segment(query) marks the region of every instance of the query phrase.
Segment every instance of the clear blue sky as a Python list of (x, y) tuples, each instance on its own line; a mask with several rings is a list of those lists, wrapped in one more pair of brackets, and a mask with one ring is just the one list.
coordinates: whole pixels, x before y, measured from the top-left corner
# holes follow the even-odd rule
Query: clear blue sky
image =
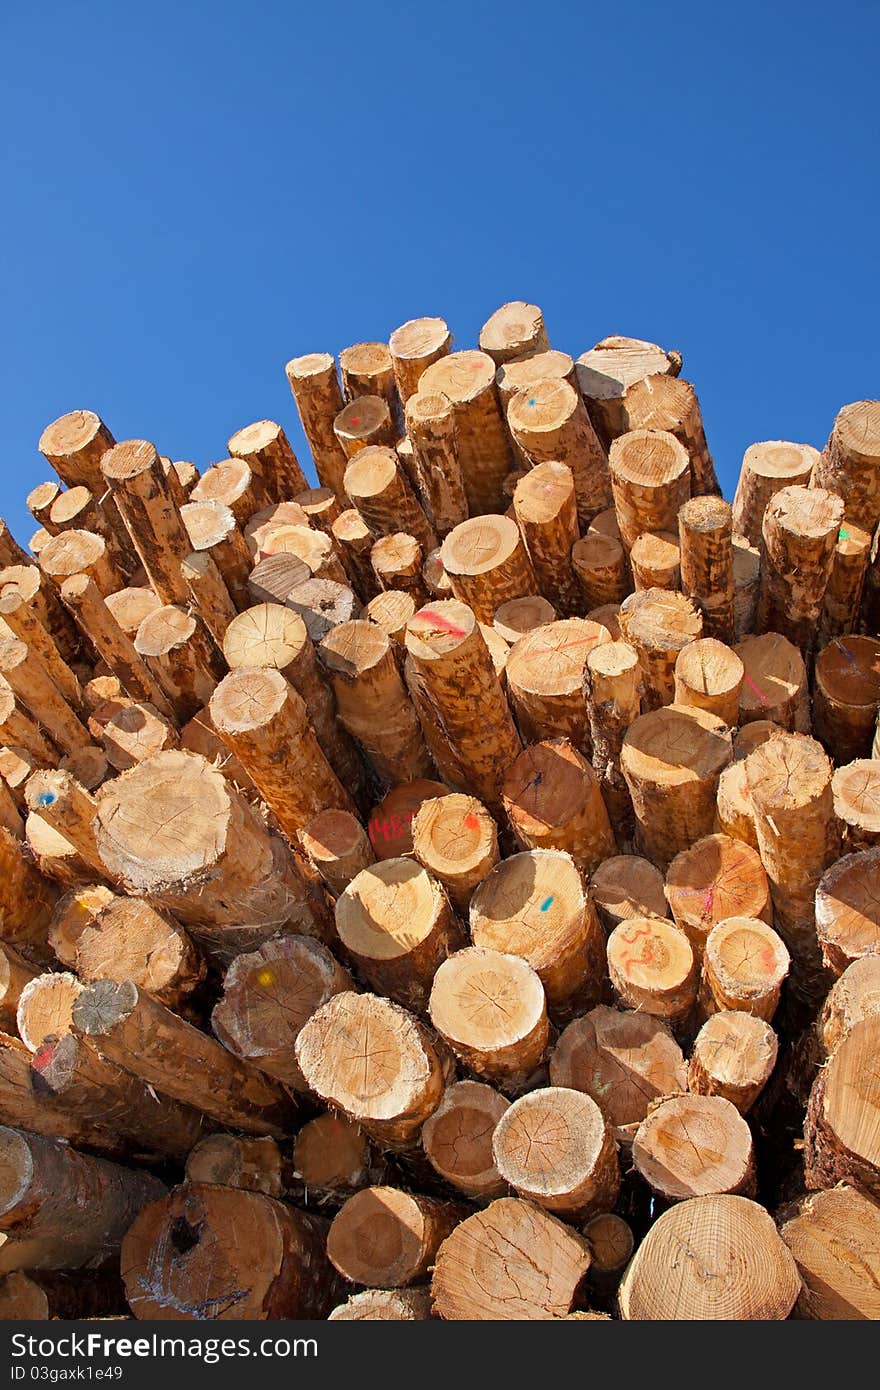
[(282, 366), (292, 355), (383, 337), (413, 315), (442, 314), (462, 347), (474, 345), (481, 322), (504, 300), (523, 297), (542, 305), (552, 343), (575, 355), (615, 331), (678, 347), (702, 401), (708, 439), (729, 496), (747, 443), (776, 436), (822, 444), (840, 404), (880, 392), (880, 337), (877, 79), (880, 15), (878, 0), (719, 3), (419, 3), (153, 3), (143, 6), (50, 0), (40, 6), (5, 6), (0, 28), (4, 136), (0, 509), (23, 539), (33, 531), (23, 496), (51, 473), (35, 448), (43, 425), (73, 407), (96, 409), (118, 437), (148, 437), (165, 453), (204, 465), (223, 456), (229, 433), (256, 418), (275, 417), (302, 443)]

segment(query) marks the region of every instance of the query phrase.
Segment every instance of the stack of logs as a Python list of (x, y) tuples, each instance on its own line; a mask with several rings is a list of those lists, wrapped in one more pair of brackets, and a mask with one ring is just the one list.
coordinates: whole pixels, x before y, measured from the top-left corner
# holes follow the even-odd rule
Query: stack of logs
[(38, 528), (26, 553), (0, 523), (0, 1317), (452, 1319), (880, 1317), (880, 738), (880, 401), (842, 408), (824, 450), (777, 440), (748, 447), (732, 505), (721, 497), (696, 395), (677, 354), (632, 338), (608, 337), (576, 360), (551, 346), (538, 308), (511, 302), (484, 324), (477, 349), (455, 351), (443, 319), (414, 319), (380, 341), (293, 359), (286, 370), (318, 478), (312, 487), (281, 426), (265, 419), (235, 432), (225, 458), (201, 472), (79, 409), (46, 427), (39, 448), (57, 476), (27, 498)]

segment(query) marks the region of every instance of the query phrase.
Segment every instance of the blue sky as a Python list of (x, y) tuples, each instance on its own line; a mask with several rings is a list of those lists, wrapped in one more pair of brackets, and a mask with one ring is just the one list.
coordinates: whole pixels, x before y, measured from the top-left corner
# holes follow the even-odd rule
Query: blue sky
[(22, 539), (34, 530), (23, 497), (51, 473), (35, 448), (43, 425), (70, 408), (95, 408), (118, 437), (148, 437), (165, 453), (204, 465), (223, 456), (230, 432), (253, 419), (272, 416), (302, 443), (282, 366), (293, 355), (381, 337), (413, 315), (442, 314), (461, 347), (474, 345), (481, 322), (507, 298), (541, 304), (553, 345), (576, 354), (616, 331), (679, 348), (701, 398), (707, 433), (727, 495), (731, 495), (744, 447), (756, 439), (789, 438), (821, 445), (841, 404), (879, 392), (877, 74), (880, 3), (649, 4), (397, 3), (110, 4), (48, 1), (39, 7), (6, 5), (0, 24), (5, 205), (0, 226), (3, 320), (0, 369), (0, 510)]

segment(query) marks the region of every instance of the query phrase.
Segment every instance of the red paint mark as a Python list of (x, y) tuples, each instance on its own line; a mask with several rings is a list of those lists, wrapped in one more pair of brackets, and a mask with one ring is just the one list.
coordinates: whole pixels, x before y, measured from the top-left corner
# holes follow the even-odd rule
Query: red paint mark
[(462, 629), (445, 618), (432, 611), (423, 610), (418, 616), (430, 622), (440, 629), (458, 637), (464, 637), (468, 634)]
[(715, 890), (715, 884), (709, 886), (709, 888), (705, 895), (702, 912), (703, 917), (708, 916), (711, 911), (714, 902)]
[(775, 954), (771, 945), (766, 944), (761, 948), (760, 957), (763, 968), (769, 974), (775, 972), (776, 962)]
[(368, 834), (372, 843), (376, 844), (380, 836), (387, 843), (406, 837), (409, 832), (408, 828), (411, 824), (416, 813), (415, 808), (401, 815), (395, 814), (381, 818), (377, 815), (372, 818), (368, 825)]
[(622, 957), (622, 963), (625, 969), (629, 969), (631, 965), (650, 965), (654, 963), (654, 952), (652, 943), (654, 934), (650, 925), (646, 924), (640, 927), (630, 929), (629, 934), (622, 934), (623, 939), (632, 945), (640, 938), (647, 938), (644, 943), (640, 955), (634, 952)]
[(351, 417), (350, 422), (352, 426), (356, 427), (360, 425), (361, 421), (360, 416), (356, 417)]
[(463, 817), (463, 825), (467, 828), (473, 830), (479, 830), (479, 822), (477, 817), (474, 813), (470, 812)]
[(32, 1059), (32, 1064), (38, 1071), (42, 1071), (51, 1062), (54, 1052), (54, 1044), (48, 1041), (38, 1048)]
[(756, 695), (762, 705), (768, 707), (770, 702), (765, 696), (757, 685), (748, 675), (744, 673), (744, 680), (746, 683)]
[(551, 655), (571, 649), (576, 647), (595, 644), (598, 640), (598, 636), (592, 636), (584, 638), (578, 638), (555, 647), (545, 647), (532, 649), (535, 655)]

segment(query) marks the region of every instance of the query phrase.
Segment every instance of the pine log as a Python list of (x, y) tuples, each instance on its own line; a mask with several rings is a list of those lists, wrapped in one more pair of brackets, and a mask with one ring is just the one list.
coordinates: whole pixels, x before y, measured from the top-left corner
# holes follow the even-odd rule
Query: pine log
[(579, 585), (583, 603), (588, 609), (610, 603), (620, 603), (629, 591), (626, 554), (619, 539), (592, 531), (575, 542), (570, 555), (572, 569)]
[[(161, 606), (161, 601), (150, 587), (130, 586), (108, 595), (104, 601), (115, 622), (128, 638), (133, 638), (140, 624), (149, 613)], [(104, 659), (111, 668), (116, 669), (116, 656), (111, 660)], [(68, 584), (75, 582), (71, 579)]]
[(733, 916), (756, 918), (770, 923), (773, 915), (769, 882), (758, 853), (748, 845), (726, 835), (717, 833), (703, 837), (677, 855), (670, 865), (666, 875), (665, 892), (676, 925), (685, 932), (698, 959), (702, 959), (707, 937), (716, 923)]
[(583, 1232), (590, 1248), (592, 1259), (589, 1275), (590, 1285), (602, 1299), (606, 1299), (615, 1294), (624, 1271), (632, 1256), (635, 1244), (633, 1232), (626, 1220), (615, 1213), (610, 1212), (597, 1214), (587, 1222)]
[(104, 542), (111, 561), (119, 570), (128, 573), (136, 569), (137, 559), (114, 506), (115, 515), (107, 516), (101, 503), (86, 486), (77, 486), (59, 494), (53, 503), (49, 514), (47, 528), (53, 536), (65, 531), (75, 529), (99, 535)]
[[(370, 447), (393, 448), (397, 435), (397, 428), (388, 404), (382, 396), (372, 394), (355, 397), (339, 412), (333, 423), (334, 433), (350, 464), (357, 454)], [(347, 467), (342, 481), (344, 489), (348, 494)], [(356, 499), (352, 496), (351, 501), (356, 504)]]
[(115, 894), (105, 885), (94, 884), (89, 886), (78, 886), (71, 889), (58, 899), (52, 913), (48, 936), (48, 941), (59, 961), (72, 968), (76, 968), (76, 951), (79, 939), (87, 926), (94, 922), (102, 909), (117, 900)]
[(855, 1187), (843, 1185), (803, 1198), (780, 1227), (780, 1235), (794, 1257), (803, 1286), (795, 1308), (798, 1317), (823, 1320), (880, 1319), (880, 1286), (876, 1272), (877, 1252), (880, 1248), (880, 1207)]
[(375, 857), (368, 837), (356, 816), (348, 811), (329, 809), (314, 816), (299, 833), (299, 841), (309, 861), (319, 874), (333, 895), (337, 897), (360, 871), (374, 862)]
[(374, 536), (356, 507), (341, 512), (332, 524), (331, 532), (334, 543), (350, 583), (363, 602), (367, 602), (377, 593), (378, 585), (370, 559)]
[(681, 576), (681, 552), (677, 536), (670, 532), (642, 532), (633, 544), (629, 557), (633, 580), (633, 587), (637, 591), (655, 588), (670, 590), (682, 589)]
[(760, 569), (761, 559), (759, 547), (748, 542), (747, 538), (734, 532), (732, 536), (734, 588), (734, 640), (738, 643), (754, 633), (760, 592)]
[[(150, 670), (92, 579), (85, 573), (66, 579), (61, 587), (61, 597), (87, 637), (133, 699), (150, 703), (163, 715), (172, 719), (174, 710), (160, 683)], [(150, 604), (150, 612), (158, 611)]]
[(28, 810), (37, 814), (71, 843), (80, 857), (99, 878), (105, 876), (106, 870), (97, 847), (95, 829), (97, 810), (97, 800), (67, 772), (48, 770), (35, 772), (27, 784), (26, 795)]
[(705, 635), (730, 643), (734, 637), (734, 584), (732, 537), (732, 514), (730, 504), (719, 497), (697, 497), (683, 503), (678, 515), (678, 529), (681, 554), (681, 591), (693, 598), (702, 615)]
[(27, 566), (32, 563), (31, 557), (27, 554), (13, 537), (5, 520), (0, 517), (0, 564), (4, 567), (12, 567)]
[(762, 527), (761, 585), (757, 623), (761, 630), (780, 632), (808, 655), (812, 651), (826, 587), (832, 571), (838, 534), (844, 515), (844, 503), (841, 498), (821, 488), (787, 487), (774, 494), (765, 511)]
[(140, 625), (134, 643), (135, 649), (154, 673), (167, 693), (179, 720), (185, 722), (207, 703), (218, 680), (222, 678), (224, 665), (207, 630), (193, 614), (183, 607), (168, 604), (148, 615)]
[[(519, 752), (521, 746), (507, 701), (494, 669), (486, 643), (472, 610), (458, 600), (445, 600), (421, 609), (407, 625), (406, 648), (424, 703), (425, 715), (436, 724), (436, 744), (450, 752), (438, 765), (442, 775), (492, 808), (498, 807), (504, 772)], [(480, 708), (480, 721), (473, 720), (474, 708)]]
[(5, 828), (0, 827), (0, 936), (4, 942), (18, 949), (27, 957), (41, 962), (48, 958), (47, 933), (54, 906), (59, 895), (56, 886), (44, 878), (27, 858), (19, 841)]
[(333, 996), (354, 988), (349, 974), (321, 943), (310, 937), (295, 936), (268, 942), (251, 954), (238, 956), (225, 975), (223, 994), (212, 1013), (212, 1027), (217, 1037), (231, 1053), (299, 1093), (307, 1089), (294, 1055), (295, 1042), (307, 1019)]
[(388, 345), (383, 342), (362, 342), (346, 348), (339, 354), (339, 362), (343, 393), (346, 401), (354, 401), (364, 396), (373, 395), (384, 399), (392, 416), (396, 419), (399, 413), (399, 402), (391, 352)]
[(136, 766), (101, 789), (96, 837), (107, 874), (122, 884), (128, 893), (149, 897), (154, 906), (168, 909), (214, 952), (228, 958), (262, 943), (285, 926), (294, 931), (322, 935), (328, 922), (324, 906), (304, 883), (288, 850), (226, 779), (201, 756), (171, 749)]
[[(27, 708), (34, 720), (63, 752), (72, 753), (90, 745), (91, 740), (77, 713), (58, 689), (50, 673), (36, 652), (25, 643), (13, 638), (0, 640), (0, 673), (16, 699), (10, 713), (10, 717), (20, 701)], [(34, 747), (36, 753), (41, 742), (19, 736), (15, 740), (26, 747)], [(47, 761), (55, 762), (51, 756)]]
[(513, 453), (499, 399), (495, 377), (497, 364), (485, 351), (465, 351), (446, 354), (425, 370), (419, 380), (420, 393), (445, 395), (452, 404), (458, 460), (470, 515), (497, 512), (502, 504), (502, 484), (513, 463)]
[[(90, 1119), (76, 1116), (58, 1103), (45, 1097), (37, 1098), (33, 1092), (31, 1070), (32, 1054), (18, 1038), (0, 1033), (0, 1109), (4, 1118), (20, 1129), (85, 1146), (115, 1158), (124, 1156), (125, 1151), (118, 1134), (102, 1130)], [(6, 1250), (0, 1247), (0, 1266), (13, 1267), (6, 1262)]]
[(564, 852), (548, 850), (531, 850), (514, 855), (498, 864), (477, 888), (470, 905), (470, 929), (474, 945), (523, 957), (540, 976), (551, 1013), (563, 1018), (597, 1003), (604, 973), (604, 944), (600, 924), (574, 861)]
[(106, 1319), (125, 1316), (124, 1289), (117, 1275), (108, 1271), (91, 1271), (87, 1279), (70, 1272), (60, 1271), (16, 1270), (0, 1278), (0, 1321), (35, 1321), (83, 1319)]
[(82, 982), (70, 972), (49, 972), (36, 976), (25, 985), (20, 996), (16, 1016), (18, 1035), (31, 1053), (35, 1053), (47, 1039), (61, 1037), (70, 1032), (73, 1005), (83, 990)]
[(231, 457), (244, 460), (259, 478), (268, 494), (280, 502), (292, 498), (307, 487), (307, 480), (282, 427), (273, 421), (261, 420), (236, 431), (229, 440), (227, 446)]
[(684, 647), (702, 637), (702, 617), (691, 600), (681, 593), (659, 589), (649, 589), (632, 594), (621, 606), (620, 624), (624, 639), (637, 651), (641, 671), (643, 692), (642, 707), (645, 712), (673, 703), (675, 678), (674, 674), (677, 657)]
[(816, 643), (820, 649), (833, 638), (841, 636), (856, 629), (871, 553), (872, 539), (871, 534), (850, 523), (840, 527), (835, 547), (832, 568), (824, 594)]
[(633, 1139), (632, 1155), (635, 1168), (656, 1195), (668, 1201), (679, 1202), (695, 1197), (732, 1194), (753, 1195), (755, 1184), (755, 1162), (752, 1138), (748, 1125), (731, 1102), (720, 1096), (688, 1094), (664, 1098), (651, 1108)]
[(590, 877), (590, 894), (606, 932), (610, 932), (621, 922), (636, 917), (668, 917), (668, 907), (664, 893), (664, 875), (648, 860), (632, 855), (619, 855), (606, 859)]
[(347, 577), (341, 561), (336, 553), (332, 537), (319, 530), (299, 525), (286, 525), (274, 529), (264, 543), (263, 552), (267, 558), (278, 553), (291, 554), (305, 565), (308, 571), (306, 578), (328, 580), (345, 585)]
[(675, 1022), (684, 1022), (696, 1000), (698, 980), (697, 960), (686, 934), (668, 920), (654, 918), (635, 918), (620, 923), (612, 932), (607, 941), (608, 972), (615, 993), (626, 1007)]
[(306, 1193), (338, 1202), (351, 1193), (371, 1183), (381, 1182), (384, 1172), (384, 1160), (376, 1154), (368, 1138), (358, 1126), (346, 1118), (331, 1111), (325, 1111), (306, 1123), (296, 1136), (293, 1152), (294, 1167)]
[(625, 406), (626, 394), (629, 387), (649, 376), (662, 373), (677, 376), (681, 368), (681, 356), (676, 352), (668, 352), (651, 342), (616, 335), (607, 337), (577, 359), (576, 369), (577, 383), (598, 434), (606, 447), (628, 428)]
[(391, 1289), (417, 1283), (428, 1275), (440, 1245), (466, 1214), (466, 1208), (387, 1186), (373, 1186), (356, 1193), (347, 1200), (332, 1221), (327, 1240), (327, 1255), (340, 1274), (353, 1283)]
[(472, 947), (453, 953), (436, 971), (430, 994), (430, 1015), (433, 1026), (466, 1068), (479, 1077), (513, 1093), (526, 1085), (545, 1057), (549, 1033), (544, 990), (536, 972), (518, 956), (479, 947)]
[(700, 1030), (694, 1042), (688, 1072), (688, 1087), (691, 1092), (707, 1096), (720, 1096), (729, 1101), (742, 1115), (747, 1113), (767, 1083), (777, 1061), (778, 1043), (776, 1035), (768, 1023), (741, 1010), (729, 1011), (722, 1010), (712, 1015)]
[(597, 776), (588, 762), (564, 739), (546, 741), (527, 747), (508, 769), (502, 790), (502, 801), (517, 842), (524, 849), (552, 849), (566, 851), (583, 874), (588, 876), (617, 849)]
[(417, 608), (427, 599), (422, 580), (422, 548), (414, 538), (403, 532), (397, 532), (379, 538), (373, 545), (371, 551), (371, 563), (381, 590), (397, 589), (410, 593), (415, 598)]
[(634, 383), (626, 392), (624, 407), (628, 430), (650, 429), (665, 431), (674, 435), (686, 448), (690, 457), (691, 494), (695, 496), (707, 494), (721, 495), (713, 463), (706, 440), (699, 403), (693, 385), (683, 379), (656, 372)]
[(388, 344), (397, 388), (401, 400), (405, 403), (418, 391), (420, 379), (427, 367), (449, 353), (452, 339), (448, 326), (442, 318), (423, 317), (407, 321), (391, 333)]
[(813, 1085), (807, 1110), (804, 1161), (806, 1185), (811, 1191), (829, 1187), (840, 1181), (852, 1182), (875, 1199), (880, 1201), (880, 1080), (877, 1069), (877, 1058), (880, 1045), (880, 1014), (853, 1025), (839, 1043), (825, 1067), (819, 1070)]
[(0, 942), (0, 1027), (6, 1033), (16, 1028), (16, 1013), (22, 990), (38, 972), (35, 967), (6, 942)]
[(427, 392), (419, 388), (406, 399), (406, 423), (408, 435), (412, 443), (416, 478), (438, 535), (442, 538), (468, 517), (468, 502), (459, 458), (454, 405), (442, 392)]
[(880, 846), (845, 855), (825, 870), (816, 888), (815, 911), (817, 934), (825, 965), (838, 976), (854, 961), (866, 955), (880, 954), (880, 900), (877, 893), (878, 875), (880, 871)]
[(744, 454), (733, 504), (733, 529), (755, 546), (760, 546), (762, 534), (762, 522), (767, 505), (777, 492), (788, 486), (807, 487), (815, 466), (819, 460), (819, 454), (812, 446), (784, 441), (769, 441), (749, 445)]
[(43, 1267), (66, 1269), (88, 1266), (98, 1267), (117, 1254), (124, 1234), (144, 1206), (162, 1196), (166, 1188), (157, 1178), (77, 1151), (53, 1139), (3, 1126), (0, 1130), (3, 1182), (0, 1191), (0, 1227), (15, 1237), (37, 1241), (44, 1245)]
[(779, 1002), (781, 988), (789, 972), (790, 957), (784, 942), (766, 922), (742, 915), (733, 915), (715, 923), (706, 941), (704, 956), (704, 979), (714, 1005), (718, 1010), (741, 1011), (768, 1022), (772, 1019)]
[(505, 1195), (508, 1189), (495, 1164), (492, 1149), (492, 1133), (509, 1106), (509, 1101), (488, 1085), (466, 1079), (448, 1087), (438, 1107), (422, 1128), (422, 1141), (425, 1154), (439, 1176), (473, 1200), (486, 1200)]
[(813, 705), (813, 732), (836, 763), (847, 763), (855, 759), (869, 757), (880, 704), (880, 639), (850, 634), (832, 640), (817, 655), (814, 672)]
[(344, 406), (333, 356), (325, 353), (315, 353), (292, 359), (287, 364), (285, 370), (320, 481), (325, 486), (332, 488), (342, 501), (346, 497), (343, 480), (346, 464), (346, 456), (334, 433), (333, 422)]
[(332, 489), (324, 487), (304, 489), (295, 496), (294, 503), (302, 507), (309, 524), (332, 536), (332, 523), (338, 518), (342, 511), (339, 501)]
[(24, 837), (24, 824), (19, 809), (20, 796), (16, 794), (16, 784), (11, 778), (12, 767), (20, 769), (23, 780), (27, 779), (35, 762), (24, 748), (20, 753), (13, 749), (2, 747), (0, 751), (0, 816), (0, 825), (21, 841)]
[(586, 1239), (531, 1202), (503, 1197), (459, 1224), (437, 1252), (432, 1282), (433, 1310), (445, 1320), (554, 1320), (565, 1316), (570, 1310), (591, 1262)]
[(420, 808), (425, 802), (447, 795), (448, 787), (443, 783), (426, 779), (416, 779), (412, 782), (396, 784), (372, 810), (368, 823), (368, 834), (376, 859), (383, 860), (412, 856), (414, 851), (413, 823)]
[(165, 749), (179, 747), (179, 739), (176, 727), (160, 715), (152, 704), (130, 701), (120, 703), (104, 724), (102, 742), (108, 763), (112, 763), (115, 771), (124, 771)]
[[(623, 1320), (786, 1320), (802, 1288), (797, 1268), (766, 1210), (755, 1202), (739, 1196), (712, 1195), (681, 1203), (662, 1214), (638, 1249), (621, 1283), (619, 1304)], [(732, 1269), (748, 1271), (747, 1277), (729, 1277)], [(675, 1270), (678, 1277), (670, 1278), (670, 1270)]]
[(236, 615), (236, 608), (218, 568), (208, 553), (192, 552), (181, 561), (181, 570), (189, 592), (191, 604), (217, 645), (221, 648), (227, 627)]
[(557, 617), (556, 611), (546, 599), (538, 595), (529, 595), (504, 602), (496, 609), (492, 624), (493, 631), (510, 646), (520, 637), (540, 626), (544, 626), (555, 621)]
[(733, 754), (731, 734), (721, 720), (703, 710), (673, 705), (637, 717), (625, 733), (621, 753), (621, 769), (632, 798), (637, 825), (637, 840), (641, 853), (664, 871), (675, 855), (712, 830), (718, 779)]
[(380, 627), (396, 648), (404, 649), (407, 625), (421, 605), (421, 601), (417, 602), (412, 593), (392, 589), (380, 593), (367, 604), (364, 610), (364, 615)]
[(32, 607), (37, 619), (49, 634), (65, 661), (72, 662), (79, 656), (81, 644), (79, 634), (71, 618), (59, 600), (52, 583), (35, 564), (7, 566), (0, 570), (0, 592), (4, 597), (11, 592), (17, 592)]
[(423, 565), (423, 578), (428, 591), (434, 598), (447, 598), (452, 597), (451, 583), (444, 570), (440, 556), (440, 547), (437, 547), (427, 555)]
[(630, 551), (641, 533), (677, 533), (677, 514), (691, 495), (690, 459), (686, 448), (669, 432), (646, 429), (623, 434), (615, 439), (608, 455), (614, 505), (623, 545)]
[(880, 956), (870, 955), (857, 959), (835, 982), (828, 994), (816, 1023), (816, 1035), (819, 1046), (820, 1059), (824, 1061), (831, 1054), (857, 1023), (880, 1014)]
[(845, 848), (852, 851), (866, 849), (880, 845), (880, 761), (876, 754), (870, 759), (857, 759), (836, 770), (831, 781), (835, 815), (842, 828)]
[(547, 379), (537, 382), (512, 397), (507, 407), (507, 421), (511, 434), (522, 451), (534, 464), (557, 462), (568, 466), (573, 476), (579, 526), (584, 531), (596, 515), (611, 504), (612, 496), (608, 460), (577, 390), (564, 379)]
[(445, 572), (449, 578), (455, 598), (471, 607), (480, 621), (491, 625), (496, 609), (505, 601), (534, 593), (538, 587), (530, 559), (515, 521), (506, 516), (486, 514), (462, 522), (449, 532), (440, 549), (440, 558)]
[[(338, 1283), (324, 1253), (325, 1222), (259, 1193), (200, 1183), (186, 1184), (145, 1208), (128, 1232), (122, 1245), (121, 1268), (128, 1302), (136, 1318), (180, 1321), (240, 1319), (324, 1318), (340, 1297)], [(250, 1234), (246, 1243), (240, 1237), (243, 1230)]]
[(12, 635), (26, 645), (28, 649), (42, 664), (61, 695), (75, 710), (81, 705), (81, 688), (76, 676), (63, 659), (51, 636), (40, 621), (35, 608), (17, 589), (11, 589), (0, 597), (0, 618)]
[(592, 760), (615, 833), (623, 843), (632, 837), (634, 818), (631, 796), (621, 770), (620, 760), (624, 737), (628, 728), (640, 713), (640, 665), (636, 650), (620, 640), (597, 645), (588, 653), (583, 674), (583, 689), (592, 749)]
[(35, 521), (45, 529), (49, 530), (49, 534), (56, 534), (58, 528), (52, 531), (51, 511), (53, 504), (61, 494), (61, 487), (58, 482), (48, 481), (34, 487), (26, 497), (25, 502)]
[(205, 979), (205, 965), (183, 928), (168, 912), (160, 911), (145, 899), (134, 897), (117, 897), (103, 905), (94, 903), (84, 915), (85, 920), (76, 940), (74, 962), (78, 976), (85, 982), (108, 978), (120, 984), (129, 979), (141, 990), (173, 1009), (181, 1011)]
[(345, 993), (337, 995), (310, 1017), (297, 1038), (296, 1057), (308, 1086), (325, 1102), (344, 1113), (385, 1148), (406, 1150), (417, 1143), (421, 1125), (437, 1109), (451, 1071), (449, 1060), (425, 1028), (402, 1007), (376, 995)]
[(836, 417), (830, 437), (813, 470), (812, 486), (830, 490), (844, 499), (846, 520), (870, 531), (874, 530), (880, 520), (880, 400), (867, 400), (845, 405)]
[(759, 636), (748, 637), (734, 649), (745, 667), (740, 695), (740, 723), (745, 724), (751, 721), (770, 721), (789, 731), (809, 732), (809, 704), (806, 672), (802, 655), (796, 646), (776, 632), (766, 632)]
[(481, 351), (490, 355), (499, 367), (509, 361), (526, 353), (547, 350), (549, 346), (542, 313), (537, 306), (521, 301), (511, 301), (503, 305), (493, 313), (480, 329), (479, 344)]
[(575, 365), (571, 356), (564, 352), (548, 348), (542, 349), (531, 348), (522, 352), (501, 365), (496, 374), (496, 381), (502, 402), (505, 407), (514, 395), (544, 380), (564, 380), (576, 387)]
[(744, 665), (737, 653), (716, 638), (708, 636), (691, 643), (680, 651), (676, 659), (674, 675), (674, 700), (676, 704), (701, 708), (715, 715), (729, 726), (735, 728), (739, 722), (740, 699), (744, 676)]
[(557, 461), (538, 464), (517, 482), (513, 497), (514, 514), (536, 577), (538, 591), (553, 603), (558, 613), (568, 617), (577, 612), (580, 605), (579, 585), (571, 564), (572, 548), (579, 538), (577, 506), (573, 476), (568, 466)]
[(535, 1090), (514, 1102), (501, 1118), (493, 1134), (493, 1153), (498, 1171), (520, 1196), (535, 1202), (539, 1206), (578, 1221), (614, 1206), (621, 1185), (615, 1142), (603, 1114), (593, 1099), (581, 1091), (554, 1086)]
[(631, 1145), (635, 1133), (654, 1101), (685, 1089), (687, 1082), (687, 1066), (681, 1050), (665, 1021), (648, 1013), (617, 1009), (600, 1005), (567, 1026), (561, 1035), (550, 1059), (550, 1081), (553, 1086), (570, 1088), (586, 1093), (600, 1106), (616, 1141), (623, 1146)]
[[(131, 440), (115, 446), (102, 460), (102, 472), (152, 586), (165, 604), (185, 603), (188, 597), (179, 567), (181, 559), (194, 547), (188, 542), (187, 530), (154, 446), (145, 441)], [(104, 593), (122, 587), (118, 583)]]
[(590, 745), (587, 710), (583, 692), (585, 667), (589, 655), (600, 645), (610, 640), (610, 632), (600, 624), (579, 618), (571, 618), (534, 629), (517, 641), (511, 649), (506, 668), (508, 690), (523, 738), (529, 742), (556, 737), (566, 738), (580, 751), (589, 752)]
[(460, 793), (451, 793), (423, 801), (412, 821), (413, 852), (418, 860), (443, 886), (455, 911), (465, 917), (473, 891), (499, 859), (497, 826), (484, 806), (475, 798)]
[(328, 1320), (397, 1320), (406, 1321), (429, 1320), (431, 1316), (429, 1290), (421, 1287), (392, 1290), (367, 1289), (352, 1295), (343, 1303), (337, 1306), (328, 1316)]
[(218, 569), (237, 608), (242, 611), (250, 602), (248, 583), (251, 567), (251, 559), (247, 544), (229, 508), (217, 501), (204, 502), (188, 502), (180, 511), (186, 534), (186, 542), (181, 547), (177, 560), (177, 567), (183, 603), (188, 599), (185, 579), (180, 568), (180, 562), (192, 552), (208, 552)]
[(94, 879), (94, 872), (80, 855), (70, 841), (40, 816), (32, 812), (27, 817), (25, 824), (25, 842), (31, 858), (36, 864), (40, 874), (58, 884), (63, 889), (88, 883)]

